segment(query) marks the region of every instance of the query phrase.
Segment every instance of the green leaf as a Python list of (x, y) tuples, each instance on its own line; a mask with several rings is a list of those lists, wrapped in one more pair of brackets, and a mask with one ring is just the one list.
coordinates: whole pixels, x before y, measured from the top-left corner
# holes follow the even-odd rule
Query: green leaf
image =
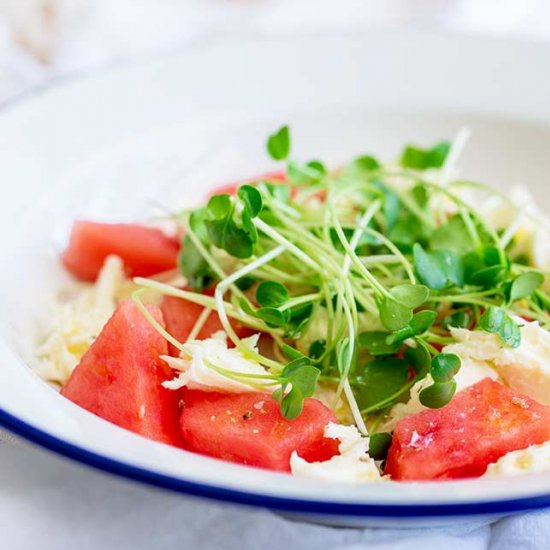
[(256, 300), (261, 306), (268, 307), (279, 307), (288, 301), (289, 296), (288, 291), (281, 283), (274, 281), (264, 281), (259, 284), (256, 293)]
[(481, 253), (477, 252), (473, 252), (466, 254), (463, 258), (463, 263), (466, 283), (491, 288), (505, 279), (509, 272), (510, 266), (510, 261), (506, 256), (504, 264), (500, 252), (497, 248), (491, 246), (483, 249)]
[(480, 328), (488, 332), (498, 334), (505, 345), (514, 348), (519, 347), (521, 340), (521, 333), (519, 327), (515, 321), (501, 308), (490, 306), (484, 313), (480, 319), (479, 324)]
[(443, 407), (450, 402), (456, 391), (456, 383), (454, 379), (447, 382), (435, 382), (431, 385), (425, 388), (420, 392), (419, 397), (421, 403), (428, 408), (435, 409)]
[(541, 286), (545, 279), (544, 274), (534, 271), (530, 271), (521, 274), (512, 281), (509, 294), (509, 302), (511, 303), (520, 299), (529, 297), (537, 288)]
[(235, 284), (240, 290), (245, 291), (249, 289), (255, 284), (256, 280), (252, 277), (247, 276), (243, 276), (237, 280)]
[(400, 303), (390, 296), (383, 299), (379, 306), (380, 318), (384, 327), (393, 332), (406, 326), (411, 320), (413, 316), (411, 308), (405, 305)]
[(262, 307), (256, 311), (256, 316), (261, 319), (269, 326), (274, 328), (284, 326), (288, 320), (288, 318), (284, 313), (278, 309), (273, 307)]
[(220, 194), (212, 196), (208, 202), (207, 207), (207, 211), (212, 217), (216, 219), (220, 219), (224, 218), (229, 215), (233, 205), (229, 194)]
[(441, 290), (449, 286), (462, 286), (464, 281), (464, 268), (461, 260), (456, 254), (449, 250), (440, 249), (432, 252), (426, 252), (421, 245), (416, 243), (413, 248), (413, 261), (416, 272), (420, 281), (433, 290)]
[(291, 391), (282, 397), (281, 406), (281, 411), (284, 417), (288, 419), (294, 419), (302, 413), (304, 399), (313, 395), (320, 373), (319, 369), (307, 363), (308, 359), (304, 356), (293, 361), (284, 368), (279, 378), (283, 389), (291, 385)]
[(297, 359), (307, 358), (305, 355), (298, 350), (292, 347), (287, 344), (283, 343), (282, 348), (281, 348), (286, 357), (290, 360), (293, 361)]
[(394, 332), (386, 337), (386, 342), (388, 346), (391, 345), (401, 344), (405, 340), (412, 337), (421, 335), (428, 330), (435, 320), (437, 316), (436, 311), (425, 310), (415, 314), (410, 322), (406, 327)]
[(411, 214), (399, 218), (391, 228), (388, 235), (389, 239), (401, 250), (408, 253), (412, 248), (414, 244), (424, 240), (424, 227), (417, 217)]
[(367, 363), (361, 373), (356, 380), (356, 398), (361, 409), (371, 408), (391, 397), (399, 391), (403, 385), (407, 382), (409, 374), (409, 364), (406, 360), (393, 357), (386, 357), (382, 358), (377, 358)]
[(208, 287), (215, 277), (209, 265), (196, 247), (192, 239), (187, 234), (184, 238), (182, 248), (178, 258), (178, 265), (181, 272), (186, 278), (190, 287), (194, 290), (199, 292)]
[(269, 136), (267, 143), (267, 150), (270, 156), (275, 160), (283, 160), (287, 158), (290, 152), (290, 135), (288, 126), (283, 126), (275, 133)]
[(262, 210), (263, 204), (262, 198), (260, 192), (254, 187), (250, 185), (242, 185), (238, 190), (238, 196), (245, 205), (249, 213), (251, 218), (258, 216)]
[(369, 447), (368, 452), (369, 456), (375, 460), (381, 461), (386, 459), (388, 452), (392, 442), (392, 437), (390, 433), (384, 432), (378, 432), (370, 435), (369, 442)]
[(437, 312), (432, 310), (424, 310), (415, 314), (411, 320), (410, 325), (415, 335), (420, 335), (427, 331), (431, 327), (435, 321), (437, 317)]
[(440, 142), (430, 149), (422, 149), (418, 147), (410, 145), (405, 148), (400, 159), (400, 163), (403, 167), (420, 170), (423, 170), (431, 168), (440, 168), (443, 164), (450, 150), (450, 143), (445, 141), (446, 142)]
[(459, 370), (461, 366), (461, 360), (457, 355), (449, 353), (440, 353), (432, 359), (430, 372), (434, 381), (439, 383), (444, 382), (448, 382), (452, 380)]
[(326, 350), (326, 340), (322, 339), (313, 342), (310, 346), (309, 351), (309, 355), (312, 360), (317, 360), (321, 358), (324, 354)]
[(429, 296), (429, 290), (426, 286), (417, 284), (407, 284), (409, 283), (395, 286), (390, 291), (391, 294), (397, 302), (411, 308), (415, 308), (423, 304)]
[(472, 250), (474, 245), (462, 216), (457, 214), (449, 219), (447, 223), (441, 226), (434, 231), (430, 239), (430, 246), (432, 250), (441, 249), (449, 250), (459, 255), (462, 255)]
[(402, 346), (402, 342), (399, 341), (388, 343), (387, 340), (391, 333), (379, 331), (366, 331), (359, 334), (359, 344), (366, 349), (373, 355), (392, 355), (399, 351)]
[(246, 313), (253, 316), (256, 316), (256, 309), (252, 307), (252, 306), (247, 299), (243, 298), (242, 297), (239, 301), (239, 305), (242, 310)]
[(253, 241), (248, 232), (243, 229), (238, 227), (230, 217), (222, 219), (209, 220), (205, 221), (209, 236), (213, 244), (217, 247), (223, 249), (231, 255), (238, 258), (249, 258), (253, 253)]
[(428, 373), (431, 365), (431, 357), (425, 346), (421, 345), (418, 345), (414, 348), (408, 347), (405, 352), (405, 359), (413, 369), (416, 375), (415, 378), (418, 379), (424, 378)]
[(365, 155), (355, 158), (347, 167), (345, 171), (351, 175), (360, 175), (371, 172), (376, 171), (380, 169), (380, 163), (372, 156), (368, 155)]
[(451, 327), (460, 328), (467, 328), (470, 326), (471, 318), (469, 314), (463, 311), (459, 311), (443, 319), (443, 325), (447, 330)]
[(310, 165), (301, 165), (295, 162), (291, 161), (288, 165), (287, 171), (289, 180), (295, 184), (299, 185), (312, 184), (318, 183), (323, 177), (325, 173)]
[(199, 239), (205, 246), (210, 246), (210, 240), (207, 228), (205, 223), (208, 218), (208, 212), (206, 208), (201, 208), (194, 211), (190, 214), (189, 220), (189, 224), (191, 229)]
[(317, 160), (312, 160), (307, 163), (307, 166), (312, 169), (313, 169), (320, 174), (325, 175), (327, 174), (327, 170), (323, 163)]

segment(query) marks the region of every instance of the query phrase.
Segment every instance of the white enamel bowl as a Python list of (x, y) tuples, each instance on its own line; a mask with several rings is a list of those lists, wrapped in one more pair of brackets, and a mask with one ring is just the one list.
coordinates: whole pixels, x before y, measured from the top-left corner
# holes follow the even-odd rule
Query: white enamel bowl
[(63, 399), (28, 368), (36, 340), (48, 322), (48, 298), (68, 281), (56, 260), (71, 220), (80, 217), (107, 220), (138, 220), (200, 199), (211, 186), (273, 169), (263, 150), (266, 135), (284, 122), (290, 123), (297, 158), (322, 158), (334, 163), (368, 151), (391, 159), (405, 142), (425, 144), (453, 135), (461, 126), (469, 126), (474, 133), (462, 162), (464, 175), (504, 186), (520, 181), (530, 185), (542, 204), (548, 199), (545, 187), (550, 169), (550, 111), (549, 46), (449, 36), (371, 30), (360, 36), (313, 36), (211, 44), (143, 63), (110, 69), (97, 75), (62, 82), (5, 107), (0, 116), (0, 160), (2, 199), (0, 203), (1, 299), (0, 384), (0, 424), (18, 434), (65, 456), (116, 474), (188, 494), (279, 510), (319, 521), (351, 525), (379, 522), (424, 523), (466, 516), (497, 515), (550, 505), (550, 475), (500, 480), (413, 484), (334, 485), (318, 483), (214, 460), (149, 441), (106, 422)]

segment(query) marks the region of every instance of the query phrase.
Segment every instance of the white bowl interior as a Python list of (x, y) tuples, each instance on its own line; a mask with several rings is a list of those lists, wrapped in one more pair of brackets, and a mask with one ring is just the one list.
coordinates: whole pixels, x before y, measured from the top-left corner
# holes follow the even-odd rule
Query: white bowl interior
[[(315, 37), (203, 47), (159, 61), (107, 71), (99, 76), (70, 81), (13, 105), (0, 116), (0, 163), (3, 173), (3, 200), (0, 204), (0, 245), (5, 268), (0, 275), (1, 331), (0, 408), (44, 432), (100, 455), (178, 478), (257, 494), (325, 501), (383, 504), (445, 503), (493, 500), (550, 493), (550, 475), (528, 477), (519, 481), (466, 481), (441, 484), (401, 484), (353, 486), (321, 484), (217, 461), (154, 443), (109, 424), (60, 397), (29, 369), (33, 347), (48, 323), (48, 298), (69, 281), (56, 262), (72, 219), (140, 220), (196, 202), (212, 187), (273, 169), (264, 151), (265, 136), (282, 123), (290, 123), (295, 154), (300, 159), (323, 158), (333, 165), (367, 151), (388, 160), (395, 157), (405, 143), (428, 144), (454, 135), (463, 125), (472, 129), (472, 137), (460, 162), (461, 175), (503, 187), (524, 182), (544, 204), (550, 163), (546, 148), (550, 140), (550, 82), (537, 79), (549, 52), (548, 47), (429, 35), (373, 32), (365, 37)], [(443, 76), (436, 67), (451, 67)], [(425, 66), (418, 59), (430, 59)]]

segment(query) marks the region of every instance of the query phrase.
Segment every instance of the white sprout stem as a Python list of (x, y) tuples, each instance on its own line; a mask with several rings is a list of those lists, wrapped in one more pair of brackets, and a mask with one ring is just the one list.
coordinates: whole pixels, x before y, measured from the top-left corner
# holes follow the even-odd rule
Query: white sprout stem
[(183, 344), (170, 334), (151, 314), (143, 302), (140, 297), (144, 289), (140, 289), (132, 294), (132, 298), (134, 302), (140, 311), (146, 319), (162, 336), (179, 350), (183, 350)]
[[(350, 247), (354, 252), (364, 232), (365, 228), (371, 220), (374, 215), (379, 209), (381, 205), (381, 201), (374, 201), (371, 205), (365, 212), (359, 221), (350, 241)], [(349, 273), (351, 265), (351, 258), (350, 254), (346, 254), (343, 266), (343, 276), (346, 277)]]
[(247, 352), (263, 363), (273, 366), (280, 367), (279, 363), (269, 360), (256, 352), (248, 346), (244, 346), (241, 339), (237, 335), (233, 329), (228, 319), (223, 298), (224, 294), (233, 283), (242, 277), (252, 272), (259, 267), (271, 261), (282, 253), (286, 251), (286, 246), (280, 245), (247, 265), (238, 270), (219, 283), (216, 287), (214, 298), (215, 298), (217, 312), (221, 323), (224, 329), (237, 348)]
[(466, 127), (462, 127), (455, 137), (441, 169), (440, 180), (440, 184), (442, 187), (446, 187), (450, 180), (454, 169), (470, 137), (471, 133), (470, 129)]
[(319, 271), (320, 266), (315, 262), (305, 253), (292, 243), (260, 219), (255, 218), (254, 223), (257, 228), (282, 246), (291, 253), (303, 261), (307, 265), (312, 268), (315, 272)]
[(368, 435), (368, 431), (360, 411), (359, 407), (348, 379), (344, 380), (343, 390), (345, 395), (351, 412), (357, 427), (360, 432), (364, 435)]
[[(150, 279), (137, 277), (132, 280), (137, 285), (152, 289), (164, 295), (175, 297), (201, 305), (206, 308), (214, 309), (216, 306), (215, 298), (189, 291), (182, 290), (173, 286)], [(229, 316), (244, 323), (251, 328), (261, 331), (266, 327), (261, 321), (247, 314), (241, 314), (235, 306), (229, 302), (225, 302), (225, 306), (228, 312)]]

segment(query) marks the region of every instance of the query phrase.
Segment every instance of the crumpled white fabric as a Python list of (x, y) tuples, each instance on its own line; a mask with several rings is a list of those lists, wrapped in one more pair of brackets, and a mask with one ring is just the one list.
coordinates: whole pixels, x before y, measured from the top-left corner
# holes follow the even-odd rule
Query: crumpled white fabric
[(548, 548), (550, 537), (550, 512), (536, 512), (502, 519), (493, 523), (489, 519), (457, 520), (451, 525), (432, 528), (338, 528), (298, 521), (267, 510), (248, 508), (197, 499), (149, 487), (90, 469), (23, 442), (15, 445), (4, 440), (0, 444), (0, 547), (12, 550), (24, 550), (35, 547), (45, 550), (140, 549), (243, 550), (253, 549), (270, 550), (390, 550), (404, 549), (411, 550), (535, 550)]

